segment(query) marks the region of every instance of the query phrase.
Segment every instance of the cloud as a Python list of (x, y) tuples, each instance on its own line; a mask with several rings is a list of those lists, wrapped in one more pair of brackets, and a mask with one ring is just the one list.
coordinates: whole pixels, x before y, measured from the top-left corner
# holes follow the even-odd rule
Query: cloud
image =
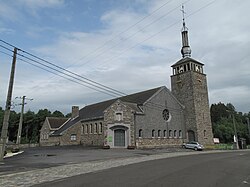
[(5, 34), (13, 34), (15, 31), (13, 29), (5, 28), (0, 28), (0, 33)]
[[(61, 28), (57, 30), (47, 26), (41, 27), (30, 26), (28, 32), (32, 37), (49, 41), (31, 46), (35, 54), (81, 75), (119, 90), (126, 93), (131, 93), (164, 85), (170, 88), (171, 65), (181, 58), (181, 15), (179, 8), (164, 17), (167, 12), (180, 5), (182, 1), (172, 1), (147, 19), (135, 25), (133, 25), (167, 1), (150, 1), (136, 0), (137, 6), (128, 9), (119, 7), (109, 8), (101, 14), (98, 20), (103, 26), (90, 31), (86, 29), (65, 30)], [(249, 97), (250, 84), (249, 63), (249, 49), (250, 39), (249, 35), (250, 25), (247, 20), (250, 15), (247, 9), (250, 4), (246, 1), (238, 2), (221, 0), (214, 3), (186, 19), (186, 23), (189, 29), (189, 36), (192, 53), (192, 57), (204, 63), (208, 80), (210, 103), (221, 102), (234, 104), (239, 111), (248, 112), (250, 104)], [(74, 104), (84, 105), (110, 98), (112, 96), (105, 95), (43, 71), (36, 68), (30, 67), (28, 71), (22, 70), (23, 74), (17, 74), (19, 81), (15, 90), (17, 95), (28, 92), (31, 97), (35, 97), (35, 105), (66, 111)], [(33, 1), (25, 0), (23, 5), (36, 11), (44, 8), (61, 7), (65, 3), (61, 1)], [(189, 1), (185, 4), (187, 16), (207, 4), (206, 0), (200, 1)], [(51, 37), (51, 32), (57, 33)], [(242, 18), (242, 11), (246, 14)], [(135, 10), (141, 6), (140, 11)], [(29, 85), (25, 84), (29, 80)], [(81, 24), (85, 25), (83, 20)]]
[(36, 1), (32, 0), (17, 0), (19, 4), (23, 4), (22, 5), (31, 9), (46, 8), (50, 8), (62, 6), (64, 4), (64, 0), (34, 0)]

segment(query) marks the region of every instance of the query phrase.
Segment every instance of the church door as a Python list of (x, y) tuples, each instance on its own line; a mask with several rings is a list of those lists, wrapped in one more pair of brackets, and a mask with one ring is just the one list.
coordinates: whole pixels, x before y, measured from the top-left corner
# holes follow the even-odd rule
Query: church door
[(194, 131), (190, 130), (188, 132), (188, 137), (189, 143), (191, 141), (195, 141), (195, 135)]
[(114, 146), (124, 147), (125, 145), (125, 130), (119, 129), (115, 130), (114, 131)]

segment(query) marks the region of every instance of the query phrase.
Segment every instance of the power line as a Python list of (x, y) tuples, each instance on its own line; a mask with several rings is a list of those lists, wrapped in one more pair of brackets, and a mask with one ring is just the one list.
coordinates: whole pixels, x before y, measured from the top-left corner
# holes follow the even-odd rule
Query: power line
[[(130, 35), (124, 39), (122, 40), (125, 41), (126, 41), (131, 38), (138, 34), (141, 30), (146, 28), (162, 19), (163, 18), (179, 8), (179, 5), (169, 11), (158, 18), (154, 20), (148, 24), (144, 26), (139, 30)], [(120, 44), (118, 41), (117, 43), (106, 50), (103, 50), (102, 52), (95, 56), (91, 59), (90, 59), (81, 65), (86, 65), (88, 63), (92, 61), (103, 54), (104, 54), (108, 51), (120, 45)], [(188, 0), (183, 3), (184, 4), (186, 3), (191, 0)], [(118, 36), (123, 33), (125, 33), (125, 31), (121, 33)], [(133, 27), (132, 25), (131, 29)], [(112, 39), (111, 41), (113, 41)]]
[[(39, 57), (21, 49), (19, 49), (20, 51), (29, 55), (32, 57), (37, 59), (50, 65), (50, 66), (44, 64), (36, 60), (21, 54), (18, 54), (18, 56), (20, 56), (29, 60), (53, 70), (54, 71), (61, 73), (65, 75), (83, 82), (90, 85), (99, 88), (97, 89), (102, 89), (108, 92), (110, 92), (114, 94), (119, 96), (123, 96), (127, 94), (124, 93), (119, 91), (112, 88), (99, 83), (91, 80), (87, 78), (75, 73), (50, 62)], [(13, 45), (5, 41), (0, 39), (0, 41), (10, 46), (14, 46)], [(11, 51), (10, 49), (4, 46), (0, 45), (0, 47), (1, 47), (7, 50)], [(81, 79), (77, 78), (80, 77)], [(56, 68), (53, 68), (54, 66)], [(70, 74), (67, 74), (68, 72)], [(51, 67), (52, 65), (53, 67)], [(63, 71), (61, 71), (62, 69)], [(63, 72), (64, 70), (65, 72)], [(65, 73), (66, 71), (67, 73)], [(58, 70), (59, 69), (61, 70)]]
[[(101, 88), (99, 86), (101, 86), (108, 89), (112, 90), (113, 93), (114, 93), (113, 91), (118, 92), (115, 94), (120, 93), (117, 95), (125, 94), (119, 91), (113, 89), (86, 78), (82, 76), (72, 72), (54, 64), (43, 59), (34, 55), (23, 50), (21, 50), (22, 52), (27, 54), (44, 62), (51, 65), (56, 67), (57, 68), (79, 77), (80, 77), (95, 84), (100, 85), (95, 87)], [(124, 51), (117, 56), (115, 57), (118, 57), (125, 52), (134, 48), (144, 42), (154, 37), (163, 31), (168, 29), (178, 23), (179, 23), (179, 19), (178, 22), (176, 22), (158, 32), (154, 34), (133, 46), (124, 50)], [(193, 12), (186, 17), (189, 17), (195, 14), (201, 10), (205, 8), (215, 2), (215, 0), (210, 2), (209, 3)], [(45, 67), (50, 68), (57, 72), (62, 73), (67, 76), (69, 76), (72, 78), (79, 80), (78, 78), (71, 76), (62, 72), (58, 70), (55, 70), (55, 68), (52, 68), (48, 66)], [(16, 47), (15, 46), (5, 41), (0, 39), (0, 41), (12, 47)], [(38, 62), (33, 59), (29, 59), (31, 58), (19, 54), (19, 55), (24, 57), (37, 63)], [(7, 50), (11, 50), (7, 48), (1, 45), (1, 47), (2, 47)], [(94, 86), (93, 84), (89, 83), (86, 84), (89, 84), (93, 86)], [(114, 57), (110, 58), (113, 59)], [(41, 62), (40, 65), (42, 65)], [(108, 60), (110, 60), (109, 58)]]
[[(124, 30), (117, 34), (111, 39), (104, 42), (103, 44), (92, 51), (85, 56), (79, 59), (78, 61), (85, 59), (88, 55), (89, 56), (94, 53), (98, 51), (108, 44), (110, 42), (114, 40), (115, 38), (128, 31), (132, 28), (139, 24), (140, 23), (147, 18), (153, 15), (154, 14), (169, 3), (170, 2), (173, 0), (171, 0), (167, 1), (167, 2), (163, 4), (159, 7), (153, 11), (148, 15), (145, 16), (141, 19)], [(73, 63), (69, 66), (67, 67), (69, 67), (75, 64)], [(85, 62), (84, 64), (86, 64)]]
[(88, 84), (94, 83), (92, 84), (100, 85), (96, 87), (99, 87), (100, 86), (113, 91), (119, 93), (119, 95), (126, 95), (126, 94), (112, 88), (99, 83), (95, 81), (89, 79), (73, 72), (59, 66), (55, 64), (41, 58), (37, 56), (25, 51), (20, 49), (20, 51), (40, 60), (57, 68), (67, 72), (76, 76), (81, 77), (81, 78), (90, 82), (92, 82)]
[(113, 95), (107, 92), (101, 91), (103, 90), (99, 90), (95, 88), (94, 88), (82, 83), (72, 79), (66, 77), (56, 73), (47, 69), (32, 63), (25, 60), (21, 58), (17, 58), (17, 59), (22, 61), (28, 64), (41, 69), (48, 72), (63, 78), (75, 83), (76, 83), (83, 86), (99, 92), (109, 95), (113, 97), (116, 97), (116, 95)]
[[(80, 83), (82, 82), (78, 82), (74, 80), (73, 80), (61, 75), (49, 70), (50, 69), (47, 69), (32, 63), (27, 61), (28, 60), (25, 60), (21, 58), (17, 58), (17, 59), (22, 61), (28, 64), (41, 69), (48, 72), (63, 78), (75, 83), (79, 84), (86, 87), (99, 92), (109, 95), (113, 97), (117, 97), (117, 95), (111, 94), (107, 92), (97, 89), (93, 87), (91, 87), (85, 84)], [(0, 51), (2, 53), (10, 57), (13, 57), (13, 55), (11, 55), (3, 51)], [(47, 68), (50, 68), (51, 69), (48, 65)], [(80, 81), (79, 79), (76, 80)], [(67, 73), (66, 75), (68, 76)], [(62, 74), (64, 74), (63, 72)], [(71, 75), (70, 77), (72, 77)]]
[[(67, 74), (61, 71), (47, 65), (43, 64), (33, 59), (30, 58), (23, 55), (21, 55), (19, 54), (19, 56), (22, 56), (24, 58), (28, 59), (29, 60), (34, 62), (42, 66), (46, 67), (46, 68), (42, 68), (39, 66), (38, 65), (36, 67), (38, 67), (44, 70), (46, 70), (47, 71), (49, 69), (53, 70), (53, 71), (51, 71), (50, 70), (48, 72), (52, 73), (53, 72), (53, 74), (58, 75), (59, 76), (58, 74), (54, 73), (57, 72), (64, 75), (74, 79), (81, 82), (84, 82), (85, 84), (80, 84), (85, 86), (96, 91), (100, 91), (101, 92), (112, 96), (117, 96), (117, 93), (113, 92), (107, 89), (101, 87), (87, 82), (88, 82), (83, 80), (77, 77), (74, 77), (74, 76)], [(32, 64), (32, 63), (30, 63), (24, 60), (24, 59), (20, 59), (20, 58), (18, 58), (19, 60), (23, 61), (29, 64)], [(90, 85), (93, 86), (93, 87), (88, 86), (86, 84), (88, 84)], [(60, 77), (66, 78), (64, 76), (60, 76)], [(94, 88), (93, 87), (97, 87), (98, 89)], [(72, 81), (72, 79), (67, 79)], [(105, 90), (105, 92), (103, 91), (102, 90)], [(111, 92), (112, 94), (108, 93)], [(76, 81), (73, 81), (73, 82), (76, 82)], [(48, 68), (47, 70), (46, 68)], [(54, 70), (55, 72), (53, 72)], [(33, 64), (34, 65), (34, 64)], [(79, 83), (79, 82), (78, 82)], [(101, 90), (100, 89), (101, 89)]]
[[(118, 55), (114, 57), (112, 57), (102, 62), (102, 64), (103, 64), (116, 58), (120, 56), (126, 52), (138, 46), (146, 41), (150, 40), (151, 39), (159, 34), (164, 31), (169, 29), (180, 22), (181, 21), (183, 20), (181, 19), (179, 19), (179, 20), (166, 27), (154, 34), (143, 40), (128, 48), (127, 48), (124, 50)], [(201, 7), (195, 11), (191, 13), (187, 16), (185, 17), (187, 18), (192, 16), (200, 11), (205, 8), (209, 6), (215, 2), (217, 0), (214, 0), (210, 2), (204, 6)]]

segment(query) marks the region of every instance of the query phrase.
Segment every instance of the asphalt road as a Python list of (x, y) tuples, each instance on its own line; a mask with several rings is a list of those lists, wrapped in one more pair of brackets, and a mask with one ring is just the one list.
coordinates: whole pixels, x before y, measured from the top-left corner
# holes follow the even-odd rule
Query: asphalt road
[(132, 187), (143, 186), (155, 186), (184, 187), (182, 186), (191, 187), (216, 187), (214, 186), (222, 187), (227, 187), (250, 186), (250, 151), (236, 151), (234, 152), (195, 155), (176, 157), (145, 162), (109, 169), (94, 173), (84, 174), (47, 183), (42, 183), (36, 187), (47, 187), (51, 186), (56, 187), (71, 187), (86, 186), (91, 187), (106, 186), (110, 187), (115, 186), (128, 186)]
[(36, 169), (48, 168), (63, 165), (92, 161), (105, 160), (117, 158), (124, 158), (129, 157), (142, 156), (153, 155), (158, 153), (177, 152), (186, 152), (192, 150), (187, 150), (179, 148), (175, 149), (159, 149), (143, 150), (113, 149), (105, 150), (98, 148), (92, 148), (80, 146), (60, 146), (56, 147), (41, 147), (24, 149), (24, 153), (9, 158), (5, 158), (0, 164), (0, 175), (8, 174), (33, 170)]

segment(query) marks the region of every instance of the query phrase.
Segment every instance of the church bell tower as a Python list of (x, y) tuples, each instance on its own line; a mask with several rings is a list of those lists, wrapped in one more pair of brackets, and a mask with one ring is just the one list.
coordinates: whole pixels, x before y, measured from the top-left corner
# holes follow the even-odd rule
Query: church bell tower
[(207, 82), (206, 75), (204, 72), (204, 64), (198, 61), (191, 58), (191, 49), (189, 45), (188, 36), (188, 29), (185, 24), (184, 13), (183, 7), (182, 6), (183, 18), (183, 25), (181, 33), (182, 37), (182, 50), (181, 48), (182, 59), (181, 59), (171, 66), (172, 68), (171, 84), (172, 94), (185, 106), (184, 113), (185, 117), (187, 141), (197, 141), (205, 145), (209, 145), (213, 144), (213, 137), (211, 121), (209, 105), (208, 96)]

